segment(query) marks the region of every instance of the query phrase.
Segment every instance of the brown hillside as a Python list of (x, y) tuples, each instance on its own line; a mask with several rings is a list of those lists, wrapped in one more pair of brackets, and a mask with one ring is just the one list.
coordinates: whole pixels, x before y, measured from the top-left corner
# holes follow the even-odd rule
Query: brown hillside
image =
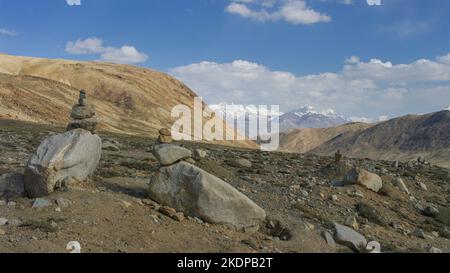
[[(76, 102), (79, 90), (86, 89), (90, 102), (95, 105), (100, 119), (99, 129), (111, 132), (154, 137), (159, 129), (163, 127), (170, 127), (175, 120), (171, 116), (171, 111), (174, 106), (183, 104), (193, 108), (193, 99), (197, 95), (181, 82), (166, 74), (148, 69), (126, 65), (95, 62), (86, 62), (63, 60), (55, 60), (25, 57), (19, 57), (0, 54), (0, 118), (12, 119), (50, 124), (63, 125), (67, 124), (71, 106)], [(257, 147), (251, 142), (231, 144), (247, 147)]]
[(450, 168), (450, 111), (442, 111), (440, 112), (418, 116), (413, 115), (401, 117), (381, 123), (362, 131), (341, 135), (329, 141), (310, 151), (310, 152), (320, 154), (332, 154), (339, 148), (346, 156), (390, 160), (409, 160), (416, 159), (420, 156), (434, 163)]
[(328, 141), (340, 135), (345, 134), (362, 131), (374, 125), (369, 124), (360, 123), (351, 123), (340, 126), (327, 128), (314, 129), (316, 128), (308, 128), (296, 129), (286, 133), (281, 134), (280, 139), (281, 151), (290, 152), (305, 153), (310, 151), (318, 147)]

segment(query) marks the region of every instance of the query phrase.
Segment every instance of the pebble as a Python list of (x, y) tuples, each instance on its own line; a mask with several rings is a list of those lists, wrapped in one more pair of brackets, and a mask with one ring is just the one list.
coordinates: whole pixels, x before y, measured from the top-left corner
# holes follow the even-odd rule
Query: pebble
[(414, 235), (415, 236), (419, 238), (424, 239), (426, 238), (425, 232), (421, 229), (420, 228), (416, 228), (413, 233)]
[(345, 224), (345, 225), (351, 227), (355, 230), (359, 230), (359, 225), (355, 217), (354, 216), (350, 216), (346, 219)]
[(170, 207), (165, 206), (161, 206), (163, 207), (160, 207), (158, 211), (163, 214), (169, 217), (171, 217), (177, 213), (176, 210)]
[(33, 203), (32, 208), (43, 208), (51, 206), (51, 202), (46, 199), (42, 198), (37, 198)]
[(61, 208), (66, 208), (72, 205), (72, 202), (70, 200), (63, 198), (59, 198), (56, 200), (56, 204)]
[(444, 252), (440, 249), (435, 247), (431, 247), (429, 250), (429, 253), (438, 254), (442, 253)]
[(331, 200), (335, 202), (338, 201), (338, 196), (336, 195), (332, 195), (331, 198)]
[(333, 238), (333, 237), (330, 232), (326, 231), (325, 230), (322, 234), (322, 235), (327, 243), (330, 247), (334, 248), (336, 247), (336, 243), (334, 239)]
[(305, 190), (301, 190), (301, 193), (303, 197), (308, 197), (309, 195), (309, 193)]
[(11, 220), (12, 219), (8, 220), (8, 225), (11, 226), (17, 226), (21, 225), (21, 221), (19, 220), (13, 219)]
[(356, 251), (361, 251), (361, 250), (366, 248), (367, 244), (367, 241), (365, 237), (361, 234), (348, 227), (335, 223), (334, 224), (336, 232), (335, 237), (336, 241), (351, 248)]
[(312, 231), (316, 228), (315, 227), (313, 224), (306, 222), (305, 224), (304, 222), (305, 230), (308, 231)]
[(0, 218), (0, 226), (4, 226), (8, 223), (8, 219), (2, 218)]
[(178, 212), (171, 216), (171, 218), (179, 222), (182, 222), (185, 218), (184, 214), (182, 212)]
[(422, 182), (420, 182), (419, 185), (420, 186), (422, 190), (427, 191), (428, 191), (428, 189), (426, 185), (427, 184), (425, 184)]
[(432, 206), (428, 206), (421, 212), (426, 216), (433, 217), (433, 218), (438, 216), (439, 215), (439, 211), (436, 207)]

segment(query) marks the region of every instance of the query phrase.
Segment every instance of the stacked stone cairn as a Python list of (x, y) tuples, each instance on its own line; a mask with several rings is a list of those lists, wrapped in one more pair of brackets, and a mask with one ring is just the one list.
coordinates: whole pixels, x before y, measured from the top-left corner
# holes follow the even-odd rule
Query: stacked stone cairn
[(89, 131), (93, 134), (97, 133), (96, 132), (96, 128), (98, 121), (96, 115), (96, 111), (94, 106), (87, 103), (86, 91), (81, 90), (79, 96), (78, 104), (74, 105), (71, 112), (70, 116), (71, 120), (67, 128), (67, 131), (78, 129), (83, 129)]
[(161, 144), (171, 144), (172, 142), (172, 137), (170, 129), (164, 128), (160, 130), (159, 131), (158, 143)]
[(154, 173), (151, 179), (149, 189), (149, 197), (164, 206), (170, 207), (187, 216), (198, 218), (213, 224), (224, 224), (239, 229), (258, 226), (266, 217), (265, 211), (243, 194), (226, 182), (190, 163), (192, 152), (186, 148), (171, 144), (170, 130), (166, 129), (161, 129), (158, 143), (153, 149), (152, 153), (161, 165), (158, 171)]
[(97, 122), (95, 115), (95, 108), (87, 104), (85, 92), (81, 90), (78, 104), (73, 107), (71, 115), (72, 119), (68, 127), (67, 132), (51, 136), (43, 141), (27, 163), (24, 174), (24, 186), (25, 194), (31, 198), (46, 196), (57, 190), (63, 190), (67, 189), (75, 183), (85, 181), (93, 174), (96, 169), (101, 157), (102, 147), (102, 139), (95, 133)]

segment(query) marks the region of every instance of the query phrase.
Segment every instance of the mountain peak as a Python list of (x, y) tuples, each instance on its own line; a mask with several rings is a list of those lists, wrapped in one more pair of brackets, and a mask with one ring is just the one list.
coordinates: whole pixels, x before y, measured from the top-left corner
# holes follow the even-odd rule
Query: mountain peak
[(321, 111), (317, 111), (313, 106), (307, 105), (302, 107), (295, 110), (289, 112), (285, 114), (280, 117), (280, 125), (281, 131), (286, 131), (291, 129), (302, 128), (323, 128), (336, 126), (344, 124), (350, 122), (350, 121), (343, 117), (339, 115), (332, 109), (325, 109)]

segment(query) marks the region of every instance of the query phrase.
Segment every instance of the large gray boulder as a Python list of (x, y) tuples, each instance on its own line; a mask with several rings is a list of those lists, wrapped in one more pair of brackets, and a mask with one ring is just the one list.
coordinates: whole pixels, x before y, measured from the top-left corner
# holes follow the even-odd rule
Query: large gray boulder
[(30, 198), (46, 196), (60, 187), (69, 180), (84, 181), (94, 172), (101, 158), (102, 144), (100, 137), (82, 129), (76, 129), (62, 134), (52, 136), (44, 140), (27, 164), (24, 175), (24, 180), (25, 192)]
[(153, 154), (160, 163), (164, 166), (168, 166), (173, 164), (181, 160), (186, 159), (192, 157), (192, 152), (189, 150), (185, 148), (176, 145), (166, 144), (159, 144), (161, 145), (156, 145), (153, 150)]
[(346, 176), (344, 179), (344, 184), (357, 184), (367, 188), (368, 189), (377, 192), (381, 189), (383, 185), (381, 177), (376, 174), (367, 171), (361, 168), (353, 168)]
[(239, 229), (246, 227), (256, 226), (265, 219), (266, 215), (265, 211), (244, 195), (230, 185), (219, 178), (197, 167), (186, 162), (181, 162), (168, 167), (162, 167), (152, 176), (149, 188), (149, 194), (152, 199), (164, 205), (172, 207), (188, 216), (199, 218), (207, 222), (217, 224), (227, 224), (235, 227)]
[(24, 188), (23, 176), (22, 174), (14, 173), (6, 173), (8, 174), (1, 175), (0, 178), (0, 200), (13, 200), (24, 196), (25, 195)]
[(334, 223), (335, 231), (336, 231), (335, 236), (336, 241), (339, 243), (349, 247), (356, 251), (362, 252), (365, 249), (367, 245), (367, 241), (365, 237), (359, 233), (352, 229), (346, 226), (341, 225), (337, 223)]

